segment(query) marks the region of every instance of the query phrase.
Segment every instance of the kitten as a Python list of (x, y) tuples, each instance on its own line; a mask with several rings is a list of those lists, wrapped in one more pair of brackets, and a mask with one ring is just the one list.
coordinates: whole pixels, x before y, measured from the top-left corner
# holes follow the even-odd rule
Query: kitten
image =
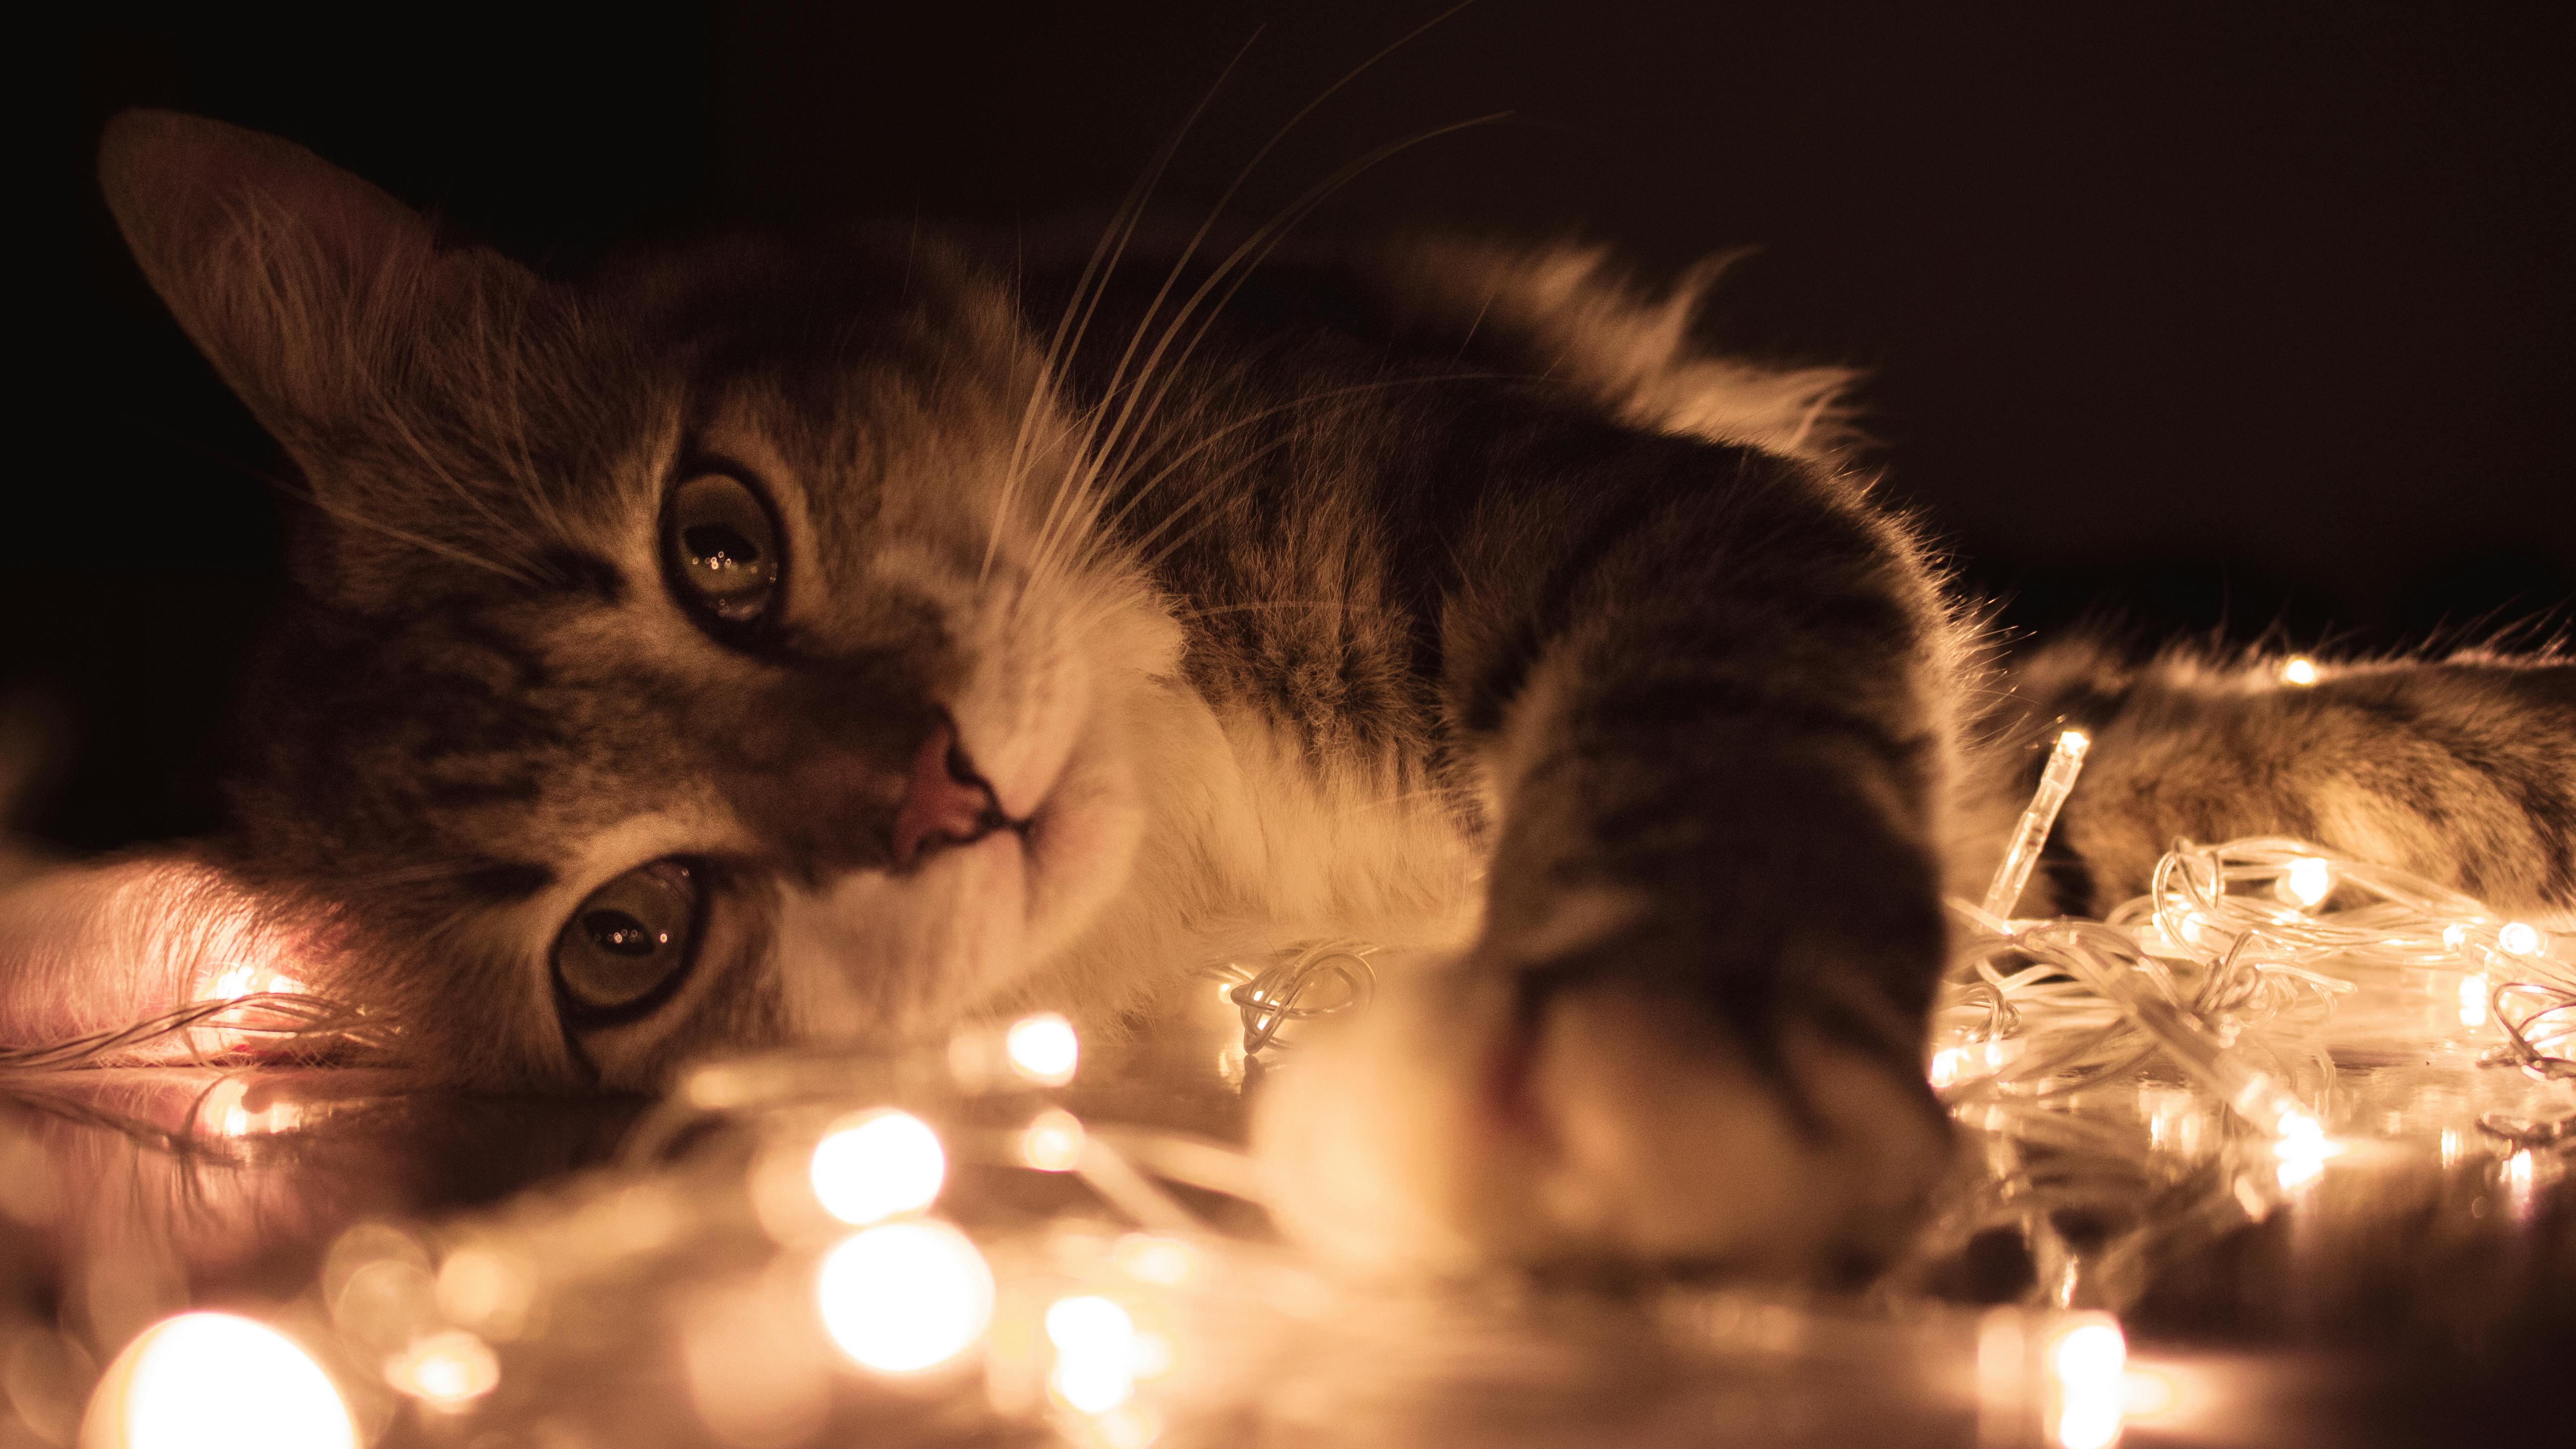
[(1354, 936), (1412, 952), (1371, 1013), (1268, 1095), (1264, 1135), (1303, 1219), (1362, 1260), (1406, 1268), (1620, 1258), (1804, 1278), (1852, 1272), (1901, 1241), (1948, 1147), (1919, 1051), (1945, 939), (1941, 892), (1976, 894), (2056, 719), (2087, 723), (2099, 741), (2061, 829), (2072, 853), (2024, 910), (2094, 907), (2136, 890), (2165, 841), (2285, 830), (2425, 872), (2515, 909), (2576, 907), (2576, 665), (2531, 657), (2354, 666), (2304, 690), (2176, 657), (2133, 670), (2075, 643), (2003, 679), (1909, 523), (1873, 501), (1838, 442), (1835, 373), (1770, 371), (1702, 353), (1689, 338), (1694, 288), (1642, 297), (1588, 252), (1431, 246), (1109, 263), (905, 228), (715, 243), (562, 283), (468, 245), (295, 146), (206, 120), (130, 112), (105, 137), (103, 185), (144, 273), (297, 465), (314, 505), (297, 560), (304, 593), (254, 701), (233, 832), (193, 853), (53, 876), (0, 902), (12, 1033), (130, 1014), (109, 964), (155, 963), (162, 992), (216, 960), (256, 956), (403, 1023), (420, 1061), (465, 1084), (653, 1087), (692, 1055), (782, 1041), (902, 1042), (973, 1016), (1050, 1005), (1101, 1032), (1155, 1029), (1211, 958), (1325, 936)]

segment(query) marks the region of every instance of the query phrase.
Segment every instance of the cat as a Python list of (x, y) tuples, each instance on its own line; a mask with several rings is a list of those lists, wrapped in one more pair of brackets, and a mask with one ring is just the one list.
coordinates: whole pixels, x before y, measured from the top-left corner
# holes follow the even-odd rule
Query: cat
[(1415, 962), (1267, 1093), (1260, 1133), (1301, 1220), (1358, 1261), (1404, 1270), (1611, 1261), (1831, 1282), (1863, 1274), (1902, 1242), (1948, 1157), (1948, 1122), (1923, 1073), (1925, 1021), (1945, 949), (1944, 892), (1978, 896), (2056, 725), (2083, 724), (2096, 747), (2024, 913), (2094, 910), (2137, 891), (2166, 842), (2282, 831), (2419, 871), (2520, 911), (2576, 908), (2576, 663), (2547, 652), (2344, 664), (2295, 689), (2261, 665), (2064, 642), (2009, 662), (1909, 519), (1875, 499), (1850, 446), (1841, 372), (1765, 368), (1705, 351), (1692, 326), (1703, 275), (1653, 295), (1594, 250), (1413, 240), (1363, 246), (1155, 248), (1127, 217), (1093, 252), (907, 226), (711, 241), (556, 280), (470, 244), (292, 143), (177, 113), (126, 112), (105, 133), (101, 183), (144, 275), (293, 461), (312, 504), (296, 552), (301, 593), (252, 698), (230, 832), (193, 848), (51, 875), (0, 900), (0, 995), (17, 1036), (105, 1022), (193, 971), (250, 958), (399, 1023), (420, 1064), (464, 1085), (652, 1089), (697, 1055), (782, 1042), (894, 1043), (1011, 1010), (1061, 1009), (1099, 1038), (1158, 1030), (1212, 959), (1328, 937), (1366, 939)]

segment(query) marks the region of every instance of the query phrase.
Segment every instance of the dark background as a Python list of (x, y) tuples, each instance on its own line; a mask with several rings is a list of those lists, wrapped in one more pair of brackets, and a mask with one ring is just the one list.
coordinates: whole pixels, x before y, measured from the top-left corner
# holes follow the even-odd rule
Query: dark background
[[(1259, 221), (1350, 157), (1432, 127), (1505, 110), (1511, 119), (1423, 144), (1361, 178), (1309, 225), (1330, 229), (1429, 219), (1613, 241), (1653, 269), (1752, 243), (1713, 310), (1718, 335), (1755, 354), (1867, 366), (1865, 402), (1897, 495), (1918, 503), (2016, 627), (2052, 628), (2092, 611), (2135, 631), (2357, 651), (2482, 637), (2513, 621), (2561, 622), (2576, 579), (2576, 493), (2561, 425), (2570, 391), (2570, 36), (2557, 13), (2422, 6), (1983, 7), (1486, 0), (1436, 26), (1325, 102), (1245, 182), (1237, 214)], [(872, 212), (1016, 220), (1111, 206), (1236, 50), (1261, 32), (1178, 157), (1161, 196), (1183, 213), (1210, 205), (1271, 132), (1350, 69), (1438, 11), (1430, 4), (1156, 2), (1104, 6), (736, 5), (593, 17), (543, 7), (407, 6), (300, 21), (136, 15), (81, 31), (41, 63), (68, 92), (48, 113), (34, 221), (67, 239), (69, 329), (38, 350), (51, 400), (21, 426), (72, 445), (11, 485), (27, 548), (0, 577), (12, 619), (0, 671), (64, 746), (22, 828), (85, 850), (206, 828), (213, 741), (249, 634), (279, 588), (275, 456), (133, 272), (88, 176), (98, 125), (119, 105), (170, 104), (282, 133), (524, 256), (575, 267), (620, 235)]]

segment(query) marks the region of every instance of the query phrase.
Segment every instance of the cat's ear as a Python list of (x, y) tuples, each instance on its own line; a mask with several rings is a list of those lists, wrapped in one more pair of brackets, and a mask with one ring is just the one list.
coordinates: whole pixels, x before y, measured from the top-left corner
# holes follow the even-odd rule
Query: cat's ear
[(216, 121), (167, 111), (130, 110), (111, 119), (102, 137), (98, 169), (105, 198), (147, 279), (226, 380), (290, 449), (372, 390), (372, 373), (399, 353), (412, 326), (489, 290), (498, 272), (523, 280), (526, 273), (488, 251), (443, 251), (429, 221), (370, 184), (287, 141)]

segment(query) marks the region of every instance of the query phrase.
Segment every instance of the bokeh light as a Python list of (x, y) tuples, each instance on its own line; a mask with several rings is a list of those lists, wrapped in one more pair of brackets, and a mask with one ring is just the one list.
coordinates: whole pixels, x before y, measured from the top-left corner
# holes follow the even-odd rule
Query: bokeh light
[(2126, 1393), (2126, 1344), (2122, 1330), (2106, 1315), (2089, 1315), (2063, 1329), (2048, 1346), (2046, 1363), (2055, 1409), (2049, 1426), (2058, 1449), (2103, 1449), (2120, 1438)]
[(812, 1151), (809, 1176), (815, 1195), (827, 1211), (844, 1222), (861, 1226), (925, 1208), (936, 1198), (945, 1180), (946, 1157), (935, 1130), (909, 1113), (888, 1109), (863, 1114), (827, 1133)]
[(1046, 1335), (1056, 1350), (1056, 1363), (1048, 1383), (1066, 1405), (1086, 1414), (1103, 1414), (1122, 1405), (1132, 1396), (1137, 1351), (1135, 1326), (1127, 1310), (1113, 1300), (1093, 1294), (1060, 1298), (1049, 1307), (1045, 1316)]
[(929, 1220), (908, 1220), (875, 1226), (851, 1236), (825, 1256), (817, 1273), (817, 1299), (824, 1325), (833, 1342), (857, 1364), (884, 1374), (912, 1374), (935, 1368), (964, 1354), (981, 1340), (991, 1320), (995, 1288), (991, 1272), (974, 1243), (951, 1225)]
[(1033, 1119), (1020, 1135), (1019, 1154), (1024, 1165), (1040, 1171), (1060, 1172), (1072, 1170), (1080, 1160), (1086, 1134), (1081, 1121), (1071, 1113), (1061, 1109), (1048, 1109)]
[(2333, 886), (2332, 868), (2326, 860), (2312, 856), (2302, 856), (2291, 861), (2282, 882), (2282, 894), (2284, 899), (2303, 908), (2314, 908), (2330, 894)]
[(452, 1330), (423, 1338), (387, 1361), (384, 1374), (389, 1384), (401, 1392), (440, 1407), (459, 1407), (490, 1392), (499, 1382), (500, 1366), (491, 1348), (471, 1332)]
[(2506, 924), (2498, 931), (2498, 948), (2506, 954), (2517, 956), (2529, 956), (2539, 953), (2542, 939), (2537, 928), (2525, 922), (2513, 921)]
[(1049, 1013), (1020, 1018), (1007, 1030), (1006, 1052), (1014, 1070), (1030, 1082), (1050, 1086), (1063, 1085), (1074, 1077), (1079, 1061), (1079, 1041), (1071, 1024), (1063, 1016)]
[(314, 1359), (292, 1340), (264, 1324), (227, 1313), (191, 1312), (161, 1321), (128, 1345), (99, 1385), (80, 1443), (121, 1449), (356, 1449), (357, 1433), (342, 1396)]

